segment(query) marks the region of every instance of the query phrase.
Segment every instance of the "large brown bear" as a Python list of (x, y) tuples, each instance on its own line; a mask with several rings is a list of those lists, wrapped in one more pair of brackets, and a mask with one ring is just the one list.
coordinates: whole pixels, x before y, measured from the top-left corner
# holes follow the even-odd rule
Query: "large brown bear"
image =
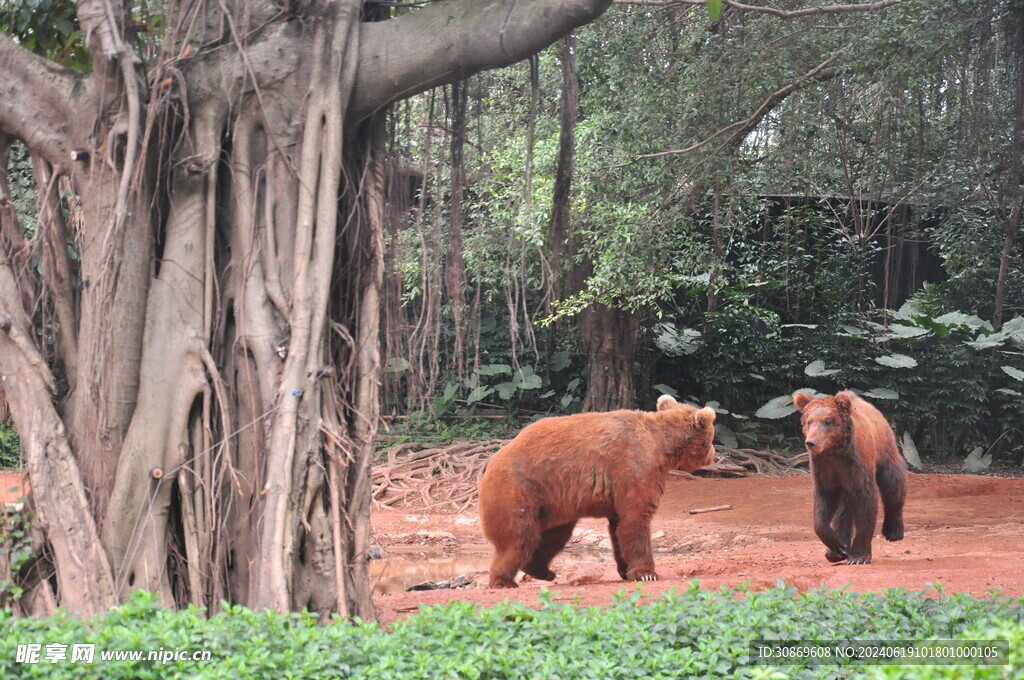
[(902, 540), (904, 533), (903, 510), (906, 494), (907, 467), (898, 450), (893, 432), (885, 417), (873, 406), (849, 390), (816, 399), (801, 391), (793, 394), (793, 403), (802, 413), (802, 424), (806, 447), (810, 455), (814, 512), (814, 531), (828, 549), (824, 556), (831, 562), (846, 560), (852, 565), (871, 563), (871, 544), (876, 524), (879, 493), (884, 507), (883, 536), (890, 541)]
[(697, 409), (664, 395), (659, 398), (656, 413), (626, 410), (546, 418), (527, 426), (489, 461), (479, 486), (480, 516), (484, 534), (496, 548), (490, 571), (490, 588), (518, 587), (514, 579), (520, 569), (536, 579), (554, 580), (549, 564), (568, 542), (579, 517), (607, 517), (617, 571), (624, 580), (657, 580), (651, 551), (650, 522), (658, 507), (668, 471), (679, 466), (691, 471), (712, 463), (715, 412), (709, 408)]

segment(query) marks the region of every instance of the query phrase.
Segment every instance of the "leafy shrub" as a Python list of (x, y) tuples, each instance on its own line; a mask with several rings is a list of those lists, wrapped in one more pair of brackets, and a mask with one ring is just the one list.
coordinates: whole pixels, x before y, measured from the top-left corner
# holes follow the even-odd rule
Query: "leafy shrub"
[(21, 453), (20, 440), (18, 434), (10, 424), (0, 421), (0, 469), (14, 469), (20, 467), (21, 463)]
[[(840, 677), (852, 669), (830, 666), (777, 668), (750, 664), (749, 645), (755, 639), (831, 640), (844, 639), (947, 639), (981, 626), (1014, 632), (1024, 620), (1024, 601), (997, 595), (986, 599), (907, 592), (903, 589), (860, 595), (842, 591), (817, 590), (803, 594), (783, 585), (761, 593), (743, 589), (701, 590), (697, 581), (681, 592), (670, 591), (643, 605), (638, 591), (620, 595), (609, 608), (583, 608), (555, 601), (544, 591), (539, 609), (508, 602), (485, 608), (464, 601), (426, 608), (386, 632), (375, 624), (336, 622), (320, 628), (311, 614), (260, 613), (233, 606), (207, 620), (198, 608), (177, 612), (160, 609), (153, 595), (138, 592), (127, 605), (101, 618), (83, 622), (65, 613), (43, 620), (15, 619), (0, 611), (0, 676), (7, 678), (375, 678), (590, 678), (767, 677), (780, 670), (788, 677)], [(18, 644), (96, 644), (95, 662), (17, 663)], [(169, 650), (209, 650), (209, 662), (102, 661), (103, 650)]]
[(948, 666), (884, 666), (874, 669), (871, 676), (879, 680), (929, 680), (947, 678), (961, 678), (968, 675), (976, 680), (1001, 680), (1012, 677), (1020, 677), (1024, 672), (1024, 622), (1009, 620), (1003, 620), (975, 626), (958, 636), (959, 639), (979, 641), (998, 640), (1007, 641), (1009, 649), (1008, 666), (988, 665), (971, 667), (967, 674), (964, 667), (952, 665)]

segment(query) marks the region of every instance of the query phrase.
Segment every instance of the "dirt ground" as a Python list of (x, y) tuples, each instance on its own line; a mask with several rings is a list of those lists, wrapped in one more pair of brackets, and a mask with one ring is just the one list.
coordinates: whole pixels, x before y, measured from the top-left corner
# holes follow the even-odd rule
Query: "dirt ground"
[[(866, 566), (831, 565), (824, 560), (823, 548), (811, 531), (810, 477), (804, 475), (793, 477), (669, 479), (661, 506), (652, 526), (656, 565), (661, 581), (643, 586), (652, 595), (672, 586), (683, 587), (695, 577), (707, 588), (738, 585), (748, 580), (754, 589), (772, 588), (778, 578), (801, 589), (849, 586), (854, 592), (901, 586), (925, 590), (929, 582), (940, 582), (947, 591), (963, 591), (980, 597), (997, 587), (1008, 595), (1024, 596), (1024, 479), (946, 474), (912, 474), (906, 510), (907, 538), (891, 544), (875, 536), (873, 564)], [(372, 521), (375, 542), (384, 555), (370, 564), (378, 594), (375, 599), (380, 620), (387, 624), (418, 610), (418, 605), (442, 603), (452, 598), (487, 603), (510, 599), (535, 603), (542, 585), (556, 592), (557, 599), (595, 606), (608, 603), (626, 584), (617, 578), (604, 520), (581, 520), (566, 552), (556, 558), (552, 568), (562, 576), (553, 583), (526, 582), (517, 590), (486, 589), (490, 547), (483, 538), (475, 515), (431, 514), (375, 510)], [(408, 586), (428, 580), (436, 581), (469, 574), (476, 582), (467, 589), (404, 592)], [(0, 472), (0, 502), (10, 502), (23, 494), (8, 489), (21, 483), (16, 474)], [(688, 510), (731, 504), (731, 510), (691, 515)], [(597, 580), (585, 585), (569, 585), (568, 580), (581, 574)]]
[[(1024, 596), (1024, 479), (955, 475), (913, 474), (910, 478), (905, 518), (908, 532), (903, 542), (889, 543), (877, 535), (873, 544), (874, 562), (868, 566), (830, 565), (823, 557), (824, 549), (811, 530), (810, 476), (776, 477), (669, 479), (661, 506), (652, 526), (656, 568), (662, 580), (642, 588), (653, 595), (672, 586), (683, 587), (696, 577), (703, 587), (737, 586), (747, 580), (754, 589), (770, 588), (780, 579), (801, 589), (849, 587), (856, 592), (904, 586), (910, 589), (928, 589), (927, 583), (941, 583), (947, 592), (961, 591), (982, 597), (995, 587), (1010, 595)], [(510, 599), (534, 603), (542, 586), (558, 592), (556, 599), (591, 605), (607, 604), (626, 584), (618, 579), (603, 520), (582, 520), (566, 552), (555, 559), (552, 569), (563, 576), (553, 583), (527, 582), (515, 590), (492, 590), (485, 587), (490, 552), (475, 516), (424, 514), (375, 510), (373, 517), (374, 537), (383, 549), (383, 558), (371, 563), (379, 594), (375, 599), (380, 620), (387, 624), (416, 611), (419, 605), (441, 603), (451, 598), (486, 603)], [(469, 589), (404, 592), (404, 588), (416, 582), (449, 578), (469, 572), (477, 584)], [(567, 581), (579, 574), (594, 575), (598, 582), (573, 586)], [(731, 504), (734, 509), (693, 515), (688, 510)]]

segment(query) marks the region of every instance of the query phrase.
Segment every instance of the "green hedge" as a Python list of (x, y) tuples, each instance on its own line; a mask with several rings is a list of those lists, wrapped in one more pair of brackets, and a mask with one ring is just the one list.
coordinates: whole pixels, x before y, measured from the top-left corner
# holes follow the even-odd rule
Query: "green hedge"
[[(721, 677), (731, 678), (846, 677), (852, 673), (882, 677), (962, 677), (981, 670), (993, 677), (1024, 676), (1024, 663), (1017, 652), (1014, 668), (915, 667), (761, 666), (750, 664), (749, 645), (753, 639), (835, 640), (840, 639), (946, 639), (962, 635), (1011, 639), (1019, 648), (1024, 640), (1024, 599), (997, 595), (981, 599), (932, 591), (929, 595), (900, 589), (866, 594), (822, 590), (803, 593), (783, 585), (761, 593), (741, 589), (701, 590), (697, 581), (681, 592), (668, 591), (652, 602), (640, 605), (638, 592), (622, 593), (609, 608), (585, 608), (552, 601), (545, 591), (538, 609), (510, 602), (483, 608), (462, 601), (425, 609), (386, 631), (371, 623), (317, 625), (310, 613), (286, 615), (234, 607), (207, 620), (199, 609), (176, 612), (161, 609), (151, 595), (138, 592), (128, 604), (98, 620), (84, 622), (64, 614), (41, 620), (14, 619), (9, 612), (0, 612), (0, 677), (5, 678), (274, 678), (542, 678), (650, 678)], [(167, 652), (209, 650), (210, 661), (103, 661), (99, 654), (105, 650), (163, 650)], [(96, 644), (94, 663), (43, 660), (47, 644)], [(38, 663), (17, 662), (17, 645), (42, 644)]]

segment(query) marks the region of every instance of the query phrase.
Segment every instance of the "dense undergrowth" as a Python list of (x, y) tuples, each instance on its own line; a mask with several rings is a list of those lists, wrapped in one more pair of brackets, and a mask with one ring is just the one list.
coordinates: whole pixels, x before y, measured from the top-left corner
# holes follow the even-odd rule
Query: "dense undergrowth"
[[(826, 589), (804, 593), (783, 585), (760, 593), (743, 589), (701, 590), (695, 581), (682, 592), (671, 591), (643, 604), (638, 591), (622, 593), (609, 608), (581, 607), (555, 602), (544, 592), (539, 608), (508, 602), (486, 608), (462, 601), (427, 608), (386, 630), (372, 623), (316, 625), (313, 614), (260, 613), (234, 606), (208, 619), (197, 609), (174, 612), (161, 609), (153, 596), (139, 592), (128, 604), (99, 620), (81, 621), (64, 613), (47, 619), (15, 619), (0, 611), (0, 678), (375, 678), (709, 678), (958, 677), (1024, 677), (1024, 599), (994, 595), (988, 598), (892, 590), (864, 595)], [(1008, 666), (768, 666), (751, 663), (751, 641), (759, 639), (832, 641), (848, 639), (897, 640), (957, 639), (1010, 641)], [(96, 644), (93, 663), (44, 660), (49, 644), (70, 645)], [(167, 662), (101, 660), (102, 652), (134, 650), (174, 652), (180, 659)], [(17, 647), (28, 644), (41, 644), (39, 662), (17, 662)], [(209, 661), (182, 660), (200, 651), (209, 651)]]

